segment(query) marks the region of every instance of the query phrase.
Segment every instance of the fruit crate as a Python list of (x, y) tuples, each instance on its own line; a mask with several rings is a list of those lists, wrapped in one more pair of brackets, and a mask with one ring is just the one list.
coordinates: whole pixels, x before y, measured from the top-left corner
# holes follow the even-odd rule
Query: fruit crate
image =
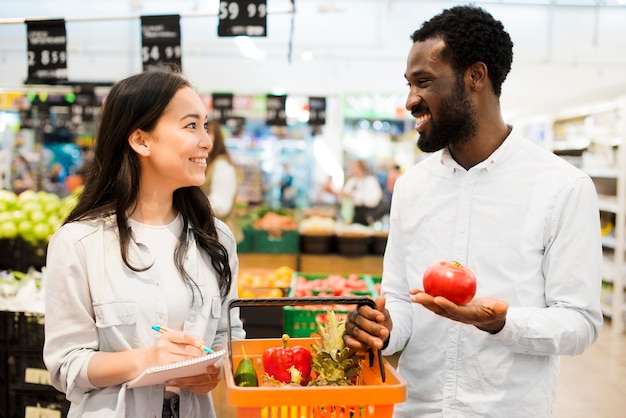
[(300, 252), (300, 238), (298, 230), (280, 230), (276, 231), (260, 230), (252, 228), (252, 244), (253, 252), (258, 253), (296, 254)]
[[(234, 371), (243, 357), (242, 346), (255, 367), (260, 383), (264, 372), (261, 359), (265, 349), (282, 345), (281, 339), (252, 339), (232, 341), (229, 332), (228, 345), (228, 354), (225, 358), (225, 374), (226, 394), (228, 403), (236, 408), (238, 418), (338, 418), (342, 417), (359, 418), (392, 418), (395, 404), (406, 401), (406, 383), (397, 372), (380, 354), (378, 350), (367, 353), (361, 360), (362, 370), (355, 386), (291, 386), (277, 387), (271, 386), (249, 387), (238, 387), (234, 381)], [(269, 299), (236, 299), (231, 302), (228, 308), (248, 306), (272, 306), (322, 304), (336, 304), (338, 297), (317, 297), (313, 298)], [(367, 296), (339, 298), (342, 304), (367, 305), (375, 307), (374, 302)], [(291, 338), (289, 344), (307, 346), (314, 342), (314, 338)]]
[[(314, 303), (307, 308), (306, 306), (285, 306), (283, 309), (283, 330), (291, 337), (309, 337), (317, 331), (317, 324), (326, 320), (328, 310), (331, 306), (320, 308), (318, 303)], [(298, 277), (302, 278), (311, 283), (316, 280), (338, 276), (346, 279), (351, 275), (334, 275), (314, 273), (306, 273), (294, 272), (292, 279), (289, 295), (290, 298), (301, 296), (299, 293), (298, 282)], [(358, 290), (349, 290), (349, 296), (366, 296), (374, 299), (377, 295), (371, 275), (356, 275), (363, 284), (363, 288)], [(339, 319), (346, 316), (350, 307), (344, 306), (338, 309), (333, 309)], [(314, 296), (330, 296), (324, 293), (330, 291), (330, 289), (318, 288), (316, 289), (311, 289)], [(334, 305), (341, 305), (343, 304), (337, 303)], [(348, 295), (342, 294), (340, 297)]]

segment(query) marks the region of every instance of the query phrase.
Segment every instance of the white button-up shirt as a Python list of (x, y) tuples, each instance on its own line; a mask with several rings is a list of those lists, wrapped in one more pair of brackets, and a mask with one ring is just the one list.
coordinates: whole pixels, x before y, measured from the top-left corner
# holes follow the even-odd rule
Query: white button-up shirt
[[(168, 321), (168, 293), (161, 272), (157, 269), (135, 272), (126, 267), (121, 258), (116, 224), (113, 219), (67, 223), (55, 234), (49, 244), (45, 277), (46, 295), (44, 360), (49, 371), (52, 385), (64, 393), (72, 403), (68, 417), (97, 418), (147, 417), (162, 417), (164, 386), (160, 385), (129, 389), (125, 385), (97, 388), (89, 382), (87, 372), (89, 360), (97, 351), (116, 352), (154, 345), (160, 335), (152, 330), (151, 325), (166, 325)], [(238, 259), (236, 255), (236, 245), (232, 234), (222, 222), (216, 219), (219, 239), (228, 251), (230, 267), (233, 279), (229, 296), (223, 300), (220, 296), (216, 274), (208, 254), (198, 248), (192, 234), (185, 268), (197, 283), (204, 299), (204, 304), (200, 307), (198, 293), (193, 307), (188, 307), (182, 330), (200, 338), (209, 346), (218, 346), (227, 340), (229, 313), (231, 318), (233, 340), (246, 338), (237, 308), (228, 311), (228, 302), (237, 296)], [(197, 418), (214, 417), (211, 395), (199, 396), (183, 390), (180, 403), (180, 417)], [(129, 247), (129, 258), (134, 266), (148, 266), (154, 259), (145, 245), (131, 240)]]
[[(466, 171), (454, 161), (447, 150), (435, 153), (406, 172), (396, 183), (390, 217), (390, 231), (384, 261), (382, 289), (394, 323), (386, 355), (402, 350), (398, 367), (408, 384), (408, 401), (395, 406), (395, 417), (462, 417), (527, 418), (551, 417), (559, 371), (559, 355), (579, 355), (597, 339), (603, 320), (600, 303), (602, 253), (597, 195), (591, 179), (573, 165), (513, 133), (488, 159)], [(496, 297), (510, 304), (505, 326), (498, 334), (491, 335), (472, 326), (441, 317), (409, 300), (409, 288), (423, 289), (422, 279), (425, 269), (437, 261), (457, 261), (471, 269), (477, 277), (477, 297)]]

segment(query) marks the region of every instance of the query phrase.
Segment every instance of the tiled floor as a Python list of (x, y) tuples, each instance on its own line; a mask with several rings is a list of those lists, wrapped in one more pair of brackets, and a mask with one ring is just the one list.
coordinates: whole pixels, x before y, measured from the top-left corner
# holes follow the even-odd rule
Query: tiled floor
[[(562, 357), (562, 362), (559, 386), (557, 390), (557, 400), (553, 418), (626, 418), (626, 334), (618, 335), (613, 335), (610, 322), (606, 321), (597, 342), (582, 355), (573, 357)], [(216, 410), (218, 418), (230, 418), (236, 416), (236, 409), (226, 405), (224, 387), (218, 387), (214, 394), (216, 398)]]
[(626, 417), (626, 334), (613, 335), (609, 320), (604, 326), (597, 342), (580, 356), (570, 357), (562, 357), (560, 381), (557, 391), (557, 401), (554, 414), (554, 418), (621, 418)]

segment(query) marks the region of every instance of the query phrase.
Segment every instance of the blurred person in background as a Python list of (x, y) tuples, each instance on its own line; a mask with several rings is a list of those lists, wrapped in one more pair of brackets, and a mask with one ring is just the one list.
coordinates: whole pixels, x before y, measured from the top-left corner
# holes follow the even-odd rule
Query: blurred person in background
[(379, 181), (369, 170), (366, 161), (362, 160), (354, 160), (349, 163), (348, 170), (349, 175), (345, 184), (339, 193), (340, 198), (346, 198), (350, 199), (354, 208), (354, 212), (353, 223), (368, 225), (381, 218), (387, 211), (383, 209), (381, 212), (381, 205), (386, 203), (384, 197), (383, 191)]
[(216, 120), (212, 120), (207, 123), (207, 130), (212, 144), (207, 162), (206, 179), (202, 187), (202, 189), (208, 197), (215, 216), (222, 220), (231, 230), (235, 237), (237, 244), (243, 240), (243, 232), (237, 220), (236, 203), (238, 185), (237, 170), (228, 152), (222, 131), (221, 124)]
[[(235, 239), (226, 225), (212, 215), (210, 203), (202, 190), (211, 141), (205, 127), (207, 116), (205, 105), (186, 79), (177, 73), (158, 70), (149, 70), (117, 82), (110, 90), (100, 116), (93, 161), (76, 206), (49, 242), (45, 275), (45, 339), (43, 356), (53, 386), (64, 394), (71, 403), (68, 417), (215, 417), (211, 391), (216, 388), (223, 374), (219, 363), (207, 367), (206, 373), (156, 385), (129, 389), (126, 384), (149, 367), (190, 359), (202, 355), (199, 344), (215, 347), (227, 342), (229, 331), (234, 339), (246, 338), (237, 309), (229, 309), (229, 302), (237, 296), (238, 262)], [(171, 332), (157, 333), (151, 326), (168, 327)]]

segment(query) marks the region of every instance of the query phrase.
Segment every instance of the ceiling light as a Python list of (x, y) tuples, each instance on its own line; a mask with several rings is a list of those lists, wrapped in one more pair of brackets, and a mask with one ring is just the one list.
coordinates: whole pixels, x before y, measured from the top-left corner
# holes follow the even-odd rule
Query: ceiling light
[(306, 50), (301, 53), (301, 59), (305, 61), (309, 61), (313, 60), (314, 56), (313, 52), (309, 50)]

